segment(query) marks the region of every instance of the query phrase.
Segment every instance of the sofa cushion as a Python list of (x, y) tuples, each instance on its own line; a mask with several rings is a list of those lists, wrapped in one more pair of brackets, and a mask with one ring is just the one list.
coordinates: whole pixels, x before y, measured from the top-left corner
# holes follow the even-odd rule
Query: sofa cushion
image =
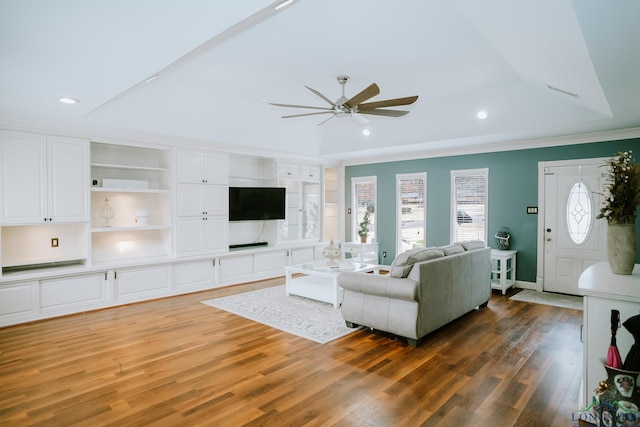
[(436, 248), (416, 248), (402, 253), (398, 255), (391, 265), (389, 275), (395, 278), (406, 278), (410, 272), (415, 263), (442, 257), (444, 256), (443, 250)]
[(460, 253), (464, 253), (465, 251), (464, 247), (458, 244), (451, 244), (453, 245), (445, 246), (440, 248), (444, 253), (445, 256), (447, 256)]
[(467, 251), (484, 248), (486, 246), (484, 242), (480, 240), (470, 240), (472, 241), (458, 242), (458, 244), (459, 244)]

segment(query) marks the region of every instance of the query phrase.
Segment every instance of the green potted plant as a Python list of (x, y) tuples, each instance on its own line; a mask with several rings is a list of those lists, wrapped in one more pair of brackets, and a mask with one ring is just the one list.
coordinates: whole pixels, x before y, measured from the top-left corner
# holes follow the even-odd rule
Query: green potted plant
[(607, 160), (604, 166), (609, 166), (606, 180), (603, 206), (596, 218), (607, 220), (607, 248), (610, 267), (613, 273), (630, 275), (634, 267), (637, 241), (635, 229), (636, 209), (640, 202), (640, 163), (634, 164), (630, 151), (620, 152), (615, 156)]
[(358, 234), (362, 243), (366, 243), (368, 235), (368, 229), (370, 222), (370, 214), (368, 210), (366, 210), (363, 219), (359, 224)]

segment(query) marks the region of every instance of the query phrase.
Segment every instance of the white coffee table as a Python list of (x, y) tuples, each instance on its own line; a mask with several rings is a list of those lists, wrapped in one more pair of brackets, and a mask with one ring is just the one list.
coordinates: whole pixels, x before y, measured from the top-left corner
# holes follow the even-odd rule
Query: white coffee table
[[(285, 286), (287, 295), (296, 295), (320, 301), (331, 303), (337, 309), (342, 299), (342, 289), (337, 282), (337, 278), (340, 272), (345, 271), (371, 272), (375, 274), (379, 274), (380, 266), (376, 265), (349, 261), (340, 261), (338, 268), (328, 266), (326, 261), (317, 261), (285, 267), (286, 275), (286, 284)], [(294, 274), (302, 274), (301, 276), (293, 277)]]

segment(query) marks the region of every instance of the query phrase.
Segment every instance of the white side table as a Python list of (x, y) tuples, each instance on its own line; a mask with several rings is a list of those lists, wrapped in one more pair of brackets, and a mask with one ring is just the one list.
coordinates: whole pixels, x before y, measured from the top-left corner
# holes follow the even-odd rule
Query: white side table
[(342, 250), (342, 259), (347, 259), (345, 254), (350, 253), (351, 255), (351, 260), (364, 263), (378, 264), (378, 259), (379, 243), (377, 242), (364, 243), (358, 242), (344, 242), (339, 244)]
[(501, 290), (503, 295), (506, 295), (506, 290), (515, 284), (516, 272), (516, 258), (517, 250), (501, 250), (491, 249), (491, 283), (492, 289), (496, 289)]

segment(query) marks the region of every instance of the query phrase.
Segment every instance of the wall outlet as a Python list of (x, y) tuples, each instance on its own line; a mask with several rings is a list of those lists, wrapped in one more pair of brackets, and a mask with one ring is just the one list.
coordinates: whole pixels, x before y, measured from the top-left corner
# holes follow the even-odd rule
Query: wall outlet
[(51, 247), (57, 247), (59, 246), (59, 242), (58, 238), (51, 238)]

